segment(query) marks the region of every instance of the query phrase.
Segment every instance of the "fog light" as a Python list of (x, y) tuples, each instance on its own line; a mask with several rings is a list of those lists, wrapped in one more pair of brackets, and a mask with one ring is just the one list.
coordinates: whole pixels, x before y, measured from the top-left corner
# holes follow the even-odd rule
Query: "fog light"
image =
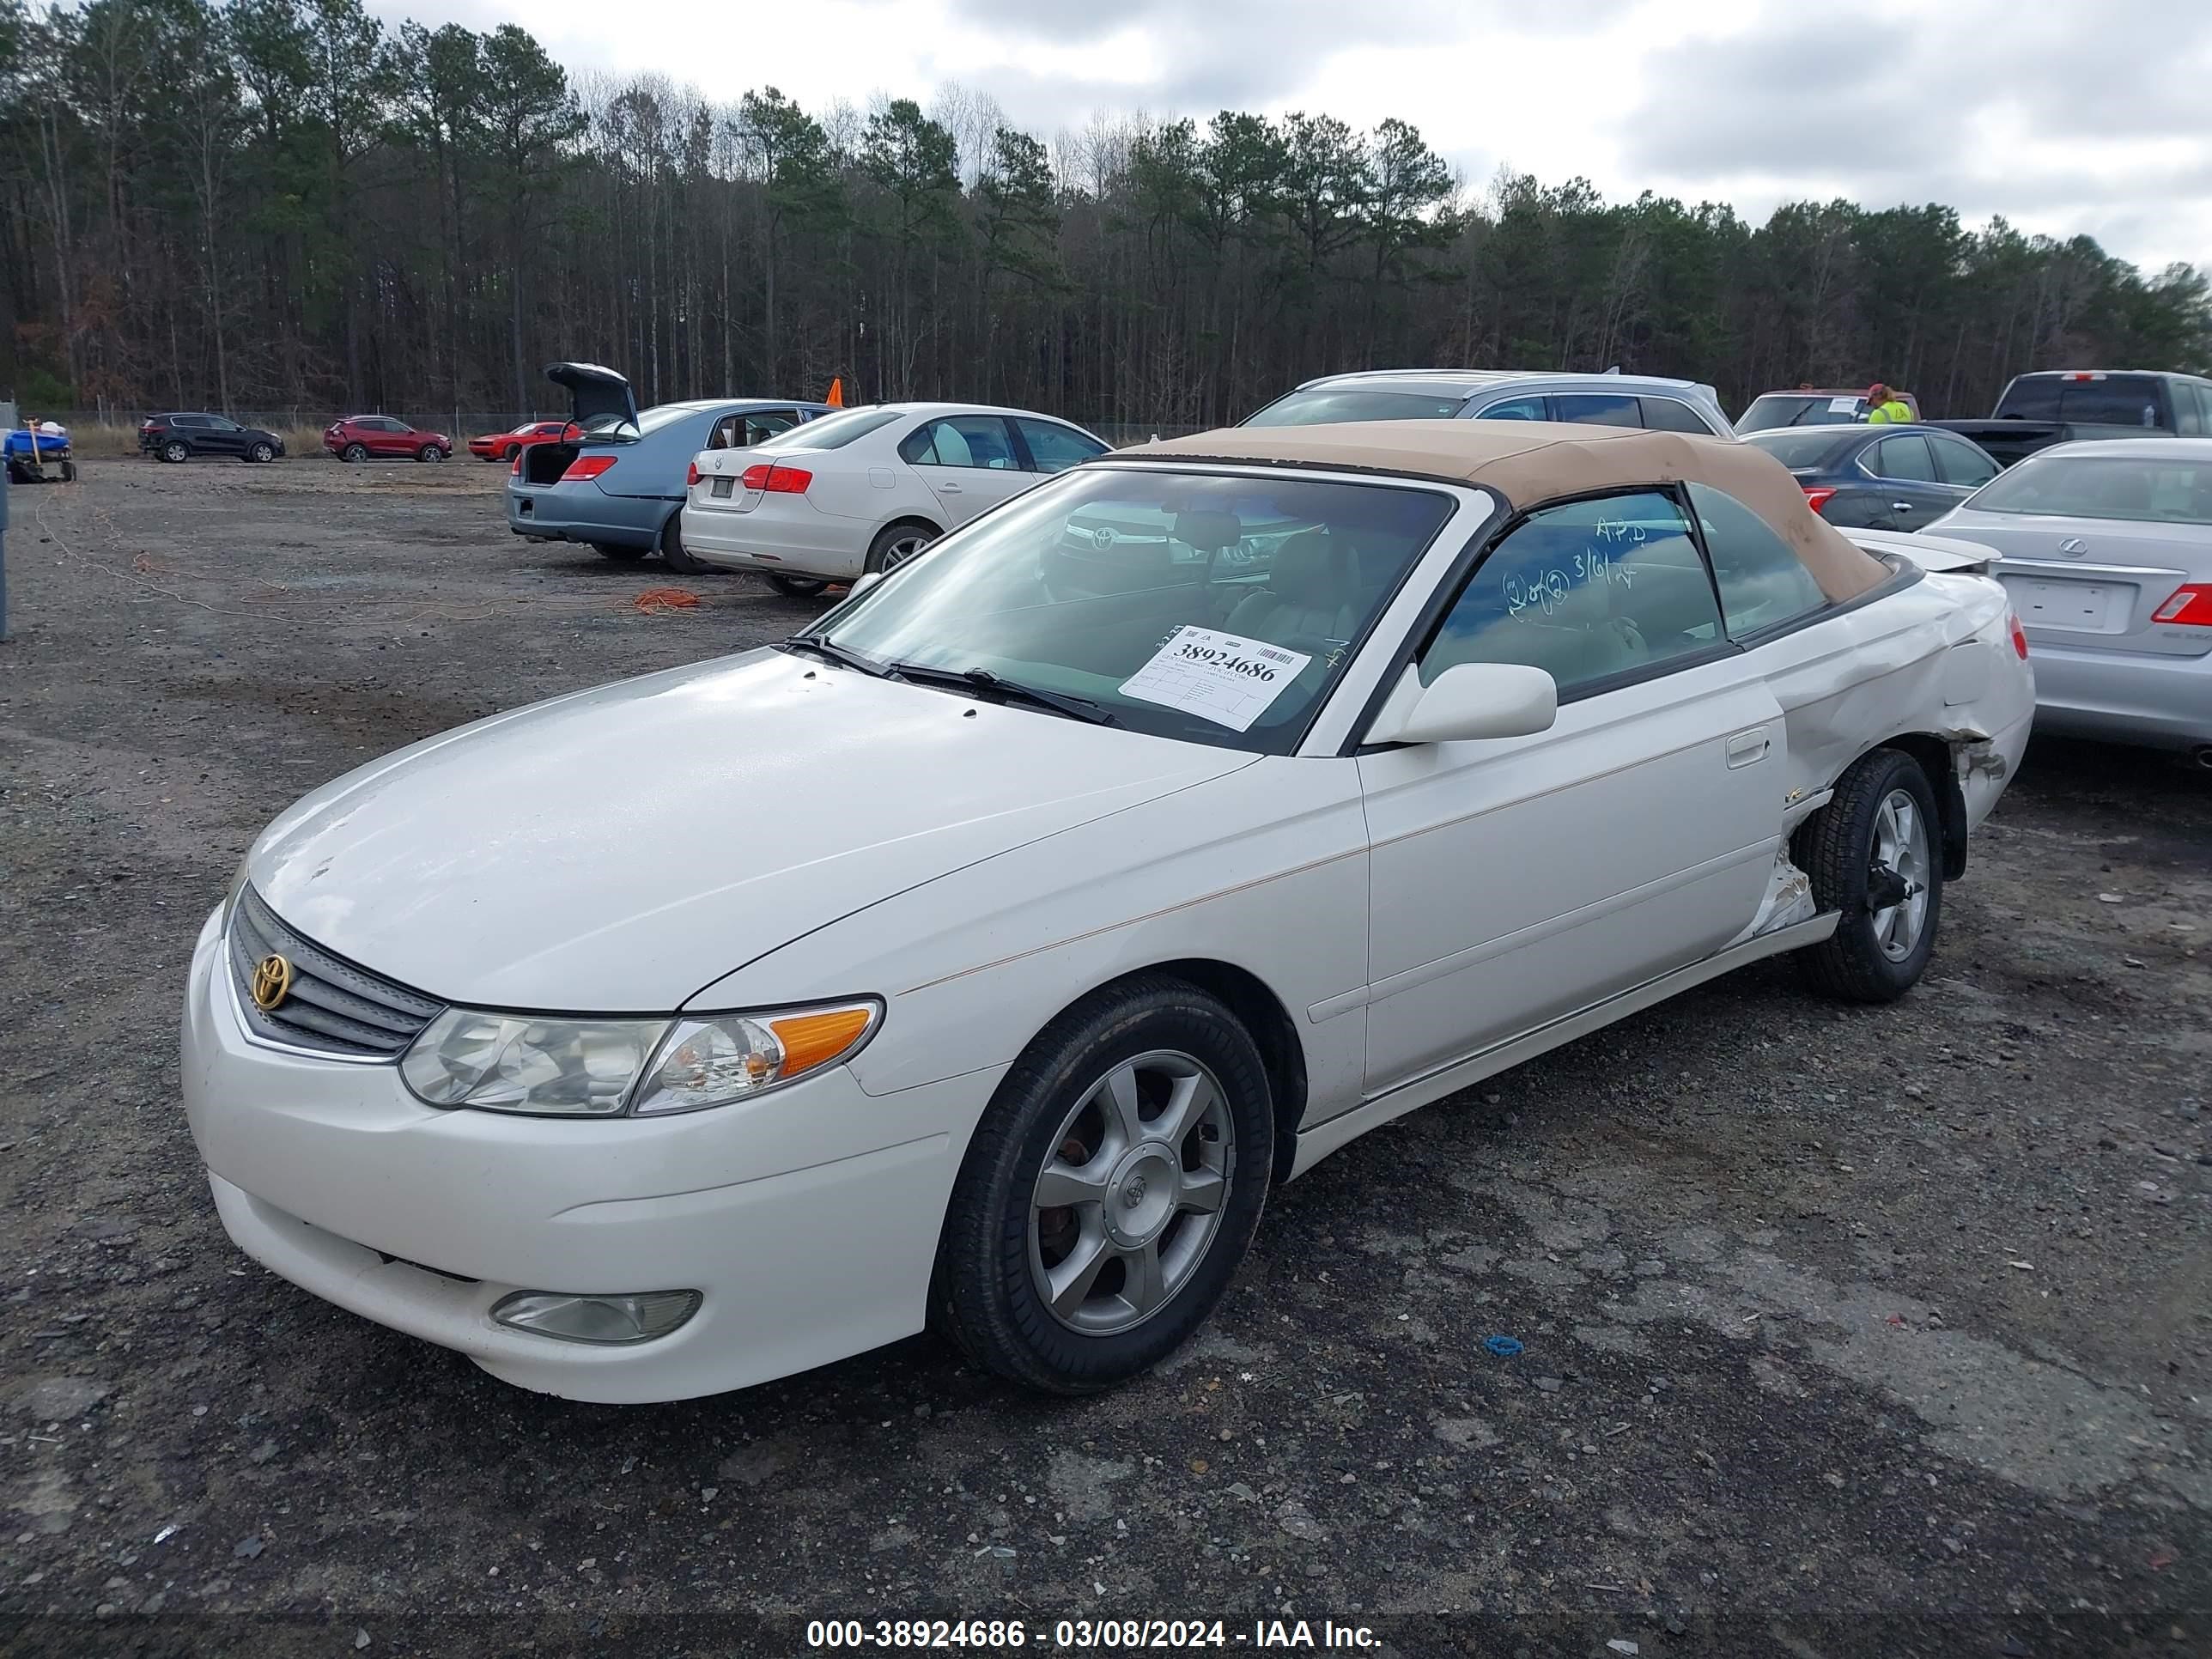
[(679, 1290), (628, 1294), (579, 1294), (519, 1291), (504, 1298), (491, 1310), (495, 1322), (560, 1340), (603, 1345), (641, 1344), (665, 1335), (685, 1323), (696, 1311), (702, 1297), (696, 1290)]

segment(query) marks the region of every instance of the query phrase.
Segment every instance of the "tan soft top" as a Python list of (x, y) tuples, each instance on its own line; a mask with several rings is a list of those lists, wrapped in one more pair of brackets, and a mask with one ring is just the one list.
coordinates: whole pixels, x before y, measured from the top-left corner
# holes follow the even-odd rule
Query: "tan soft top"
[(1791, 474), (1762, 449), (1736, 441), (1671, 432), (1551, 422), (1425, 420), (1218, 429), (1119, 452), (1127, 458), (1168, 457), (1374, 470), (1468, 482), (1498, 493), (1517, 512), (1562, 498), (1633, 484), (1699, 483), (1723, 492), (1753, 510), (1784, 538), (1832, 603), (1853, 599), (1888, 578), (1888, 568), (1811, 511)]

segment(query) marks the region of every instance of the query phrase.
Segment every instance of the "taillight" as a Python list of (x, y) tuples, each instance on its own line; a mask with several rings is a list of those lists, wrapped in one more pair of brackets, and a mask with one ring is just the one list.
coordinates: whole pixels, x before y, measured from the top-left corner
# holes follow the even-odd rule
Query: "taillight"
[(686, 489), (696, 487), (701, 481), (701, 476), (695, 459), (687, 465)]
[(594, 479), (603, 475), (615, 465), (618, 458), (611, 455), (590, 454), (576, 456), (562, 475), (562, 482)]
[(510, 465), (510, 477), (520, 477), (521, 473), (524, 451), (519, 447)]
[(2154, 612), (2152, 620), (2160, 623), (2212, 626), (2212, 583), (2182, 586)]
[(2016, 613), (2008, 612), (2008, 622), (2011, 641), (2017, 655), (2023, 661), (2029, 657), (2029, 644), (2022, 625)]
[(801, 469), (774, 464), (756, 464), (744, 470), (740, 477), (741, 485), (745, 490), (779, 493), (804, 494), (811, 485), (811, 473)]
[(1807, 504), (1817, 515), (1837, 491), (1836, 487), (1820, 487), (1804, 486), (1804, 492)]

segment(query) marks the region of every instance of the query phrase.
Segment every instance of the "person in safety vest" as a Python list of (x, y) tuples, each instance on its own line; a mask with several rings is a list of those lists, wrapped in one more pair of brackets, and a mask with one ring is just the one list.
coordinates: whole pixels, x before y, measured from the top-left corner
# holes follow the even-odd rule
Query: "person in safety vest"
[(1881, 383), (1874, 383), (1867, 393), (1868, 413), (1866, 418), (1869, 423), (1913, 423), (1914, 416), (1909, 405), (1895, 398), (1888, 387)]

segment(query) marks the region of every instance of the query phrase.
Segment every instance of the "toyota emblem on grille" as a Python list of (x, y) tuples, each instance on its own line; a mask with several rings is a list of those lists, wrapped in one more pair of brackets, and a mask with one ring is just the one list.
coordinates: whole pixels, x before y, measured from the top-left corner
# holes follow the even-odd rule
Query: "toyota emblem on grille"
[(2069, 538), (2059, 542), (2059, 550), (2070, 556), (2082, 556), (2087, 550), (2087, 544), (2081, 538)]
[(251, 982), (251, 994), (255, 1005), (264, 1012), (272, 1011), (281, 1005), (288, 996), (295, 978), (295, 967), (284, 956), (272, 953), (260, 960), (255, 966)]
[(1103, 550), (1110, 547), (1116, 539), (1115, 532), (1109, 526), (1101, 526), (1091, 532), (1091, 540), (1095, 548)]

